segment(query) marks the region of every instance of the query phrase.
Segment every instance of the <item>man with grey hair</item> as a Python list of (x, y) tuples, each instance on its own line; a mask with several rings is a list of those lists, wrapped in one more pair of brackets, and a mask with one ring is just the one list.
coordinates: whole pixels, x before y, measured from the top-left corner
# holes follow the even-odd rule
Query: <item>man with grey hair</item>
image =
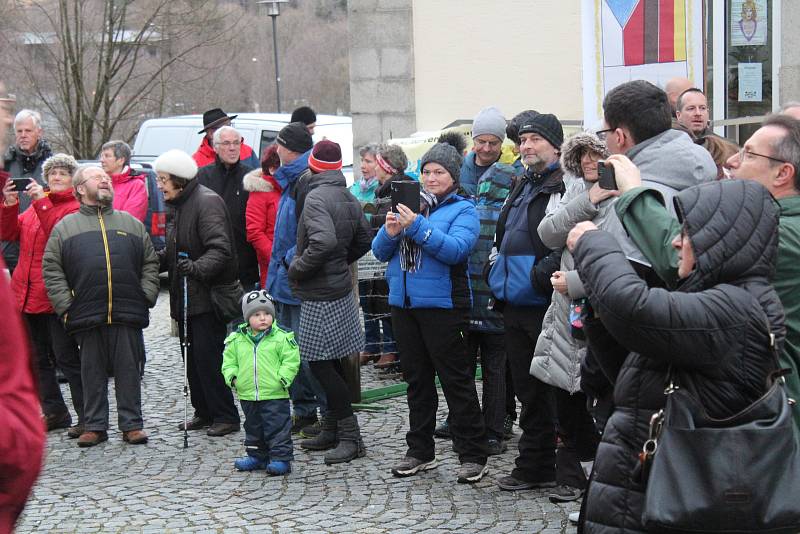
[(133, 445), (146, 443), (148, 438), (143, 428), (139, 363), (144, 350), (142, 331), (149, 323), (149, 308), (155, 305), (159, 290), (159, 261), (143, 224), (126, 212), (113, 209), (114, 192), (111, 178), (100, 168), (83, 166), (78, 169), (73, 179), (74, 194), (81, 204), (79, 211), (65, 217), (54, 227), (44, 252), (42, 270), (49, 299), (68, 333), (76, 339), (80, 348), (81, 374), (84, 390), (84, 431), (78, 439), (78, 447), (91, 447), (108, 439), (108, 369), (113, 370), (119, 424), (123, 440)]
[[(15, 143), (8, 148), (3, 159), (3, 166), (12, 178), (30, 178), (35, 180), (42, 186), (46, 185), (42, 177), (42, 163), (53, 154), (49, 145), (43, 138), (42, 119), (39, 112), (28, 109), (23, 109), (17, 113), (13, 124), (15, 135)], [(19, 247), (17, 242), (8, 242), (2, 241), (0, 245), (10, 273), (16, 266), (19, 254)], [(21, 195), (19, 200), (20, 204), (20, 212), (24, 212), (29, 206), (32, 200), (26, 195)]]
[(242, 137), (238, 131), (230, 126), (222, 126), (213, 133), (213, 146), (216, 153), (215, 162), (200, 169), (196, 178), (200, 184), (209, 188), (220, 196), (225, 202), (233, 224), (235, 249), (237, 254), (239, 279), (246, 291), (253, 290), (260, 281), (256, 252), (247, 239), (245, 214), (249, 194), (243, 184), (243, 177), (253, 169), (240, 160)]
[(143, 223), (146, 217), (148, 203), (148, 195), (145, 180), (145, 176), (134, 171), (130, 167), (131, 150), (128, 144), (120, 140), (112, 140), (102, 145), (100, 159), (103, 170), (111, 177), (114, 191), (114, 198), (113, 205), (114, 209), (128, 212)]

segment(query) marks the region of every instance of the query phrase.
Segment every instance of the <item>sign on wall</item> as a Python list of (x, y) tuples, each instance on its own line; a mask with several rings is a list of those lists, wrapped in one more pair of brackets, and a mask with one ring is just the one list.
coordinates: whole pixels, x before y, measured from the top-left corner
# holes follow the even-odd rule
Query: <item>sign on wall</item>
[(602, 101), (605, 94), (618, 85), (635, 79), (644, 79), (662, 87), (669, 78), (680, 76), (687, 77), (699, 87), (703, 85), (702, 0), (582, 0), (584, 124), (589, 128), (598, 127), (602, 118)]

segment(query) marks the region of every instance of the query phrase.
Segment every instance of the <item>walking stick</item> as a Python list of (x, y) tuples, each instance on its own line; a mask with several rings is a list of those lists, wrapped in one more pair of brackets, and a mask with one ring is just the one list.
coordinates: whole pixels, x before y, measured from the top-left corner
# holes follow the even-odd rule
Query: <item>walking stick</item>
[[(182, 311), (183, 335), (181, 341), (181, 346), (184, 371), (183, 375), (184, 417), (184, 449), (188, 448), (188, 395), (189, 391), (188, 384), (188, 362), (189, 352), (191, 344), (188, 333), (188, 276), (182, 276)], [(178, 252), (178, 258), (188, 258), (187, 252)]]

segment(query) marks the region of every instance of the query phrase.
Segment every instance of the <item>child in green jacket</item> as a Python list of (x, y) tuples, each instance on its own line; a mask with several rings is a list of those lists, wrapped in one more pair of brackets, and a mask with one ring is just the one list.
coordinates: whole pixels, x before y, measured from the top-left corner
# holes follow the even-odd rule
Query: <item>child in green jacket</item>
[(226, 338), (221, 371), (227, 384), (236, 390), (245, 416), (245, 445), (247, 456), (236, 460), (233, 466), (240, 471), (265, 470), (271, 475), (284, 475), (290, 473), (293, 454), (289, 393), (289, 388), (298, 371), (300, 363), (299, 349), (293, 333), (282, 330), (274, 321), (275, 311), (272, 298), (266, 291), (258, 290), (245, 294), (242, 304), (243, 316), (246, 322)]

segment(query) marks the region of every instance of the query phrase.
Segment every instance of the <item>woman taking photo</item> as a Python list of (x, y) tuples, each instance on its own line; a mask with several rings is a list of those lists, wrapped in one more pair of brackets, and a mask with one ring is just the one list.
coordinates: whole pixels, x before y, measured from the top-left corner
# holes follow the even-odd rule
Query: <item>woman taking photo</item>
[(397, 213), (390, 213), (373, 242), (373, 253), (378, 260), (388, 262), (389, 301), (404, 379), (408, 383), (409, 431), (406, 436), (408, 447), (406, 455), (391, 471), (395, 476), (403, 477), (436, 467), (434, 433), (438, 399), (435, 378), (438, 374), (450, 411), (449, 417), (454, 446), (459, 452), (460, 467), (457, 482), (472, 483), (479, 481), (487, 471), (487, 438), (468, 357), (467, 337), (471, 299), (467, 265), (469, 255), (478, 238), (479, 222), (473, 202), (457, 195), (462, 156), (453, 146), (438, 142), (421, 158), (422, 192), (420, 206), (397, 205)]
[[(170, 315), (178, 322), (181, 339), (188, 339), (191, 347), (188, 355), (187, 370), (194, 416), (186, 425), (186, 430), (197, 430), (208, 427), (207, 435), (214, 437), (225, 435), (239, 430), (240, 421), (230, 388), (225, 383), (221, 371), (226, 325), (213, 311), (210, 287), (236, 280), (237, 272), (232, 225), (223, 200), (218, 195), (195, 180), (197, 165), (189, 155), (173, 148), (156, 159), (153, 166), (158, 178), (158, 185), (168, 206), (173, 210), (171, 222), (168, 226), (166, 247), (160, 254), (162, 269), (168, 271), (170, 287)], [(183, 299), (187, 299), (188, 332), (183, 331)], [(182, 277), (187, 277), (188, 295), (183, 295)], [(184, 253), (189, 257), (178, 257)]]
[[(681, 229), (671, 242), (677, 253), (679, 283), (675, 291), (649, 288), (633, 269), (615, 238), (590, 222), (580, 222), (568, 235), (567, 241), (595, 314), (586, 323), (587, 337), (595, 355), (614, 383), (615, 408), (606, 425), (585, 499), (583, 532), (646, 532), (642, 519), (648, 481), (638, 455), (649, 436), (650, 418), (666, 405), (665, 387), (672, 379), (699, 403), (711, 419), (723, 419), (733, 416), (761, 397), (766, 392), (767, 376), (777, 365), (770, 347), (771, 335), (775, 335), (779, 352), (785, 332), (782, 306), (770, 282), (777, 253), (778, 206), (762, 185), (750, 180), (724, 180), (687, 188), (673, 198)], [(638, 169), (624, 156), (614, 155), (607, 160), (614, 165), (618, 184), (623, 192), (641, 184)], [(643, 209), (627, 215), (646, 221), (663, 219), (666, 209), (658, 205), (661, 214)], [(618, 350), (609, 350), (608, 334), (625, 350), (621, 360)], [(637, 187), (638, 194), (649, 190)]]
[[(43, 176), (48, 185), (49, 194), (35, 180), (31, 180), (23, 193), (32, 200), (31, 206), (19, 215), (19, 194), (10, 178), (3, 186), (4, 201), (0, 217), (0, 238), (4, 241), (18, 241), (20, 245), (19, 263), (14, 270), (11, 282), (18, 309), (23, 315), (31, 335), (31, 344), (37, 358), (39, 392), (47, 431), (69, 427), (68, 436), (75, 439), (82, 433), (83, 415), (83, 396), (78, 349), (72, 338), (68, 336), (50, 304), (42, 276), (42, 258), (45, 246), (52, 229), (63, 217), (78, 210), (79, 204), (73, 194), (72, 178), (79, 165), (74, 158), (66, 154), (56, 154), (43, 162)], [(68, 381), (78, 424), (71, 427), (72, 419), (63, 398), (56, 376), (56, 365), (61, 369)]]

